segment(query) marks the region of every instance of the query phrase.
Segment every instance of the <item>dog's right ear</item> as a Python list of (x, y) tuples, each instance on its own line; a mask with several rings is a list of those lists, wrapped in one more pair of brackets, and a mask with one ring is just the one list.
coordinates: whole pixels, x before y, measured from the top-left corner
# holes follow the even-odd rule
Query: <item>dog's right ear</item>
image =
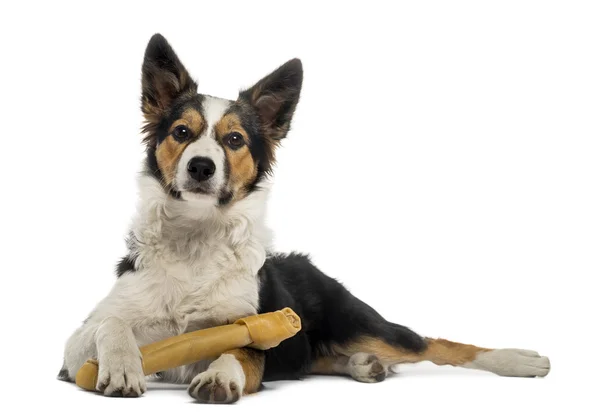
[(148, 123), (157, 124), (171, 105), (174, 99), (186, 92), (196, 93), (197, 86), (165, 38), (159, 34), (155, 34), (150, 40), (146, 49), (142, 70), (142, 111)]

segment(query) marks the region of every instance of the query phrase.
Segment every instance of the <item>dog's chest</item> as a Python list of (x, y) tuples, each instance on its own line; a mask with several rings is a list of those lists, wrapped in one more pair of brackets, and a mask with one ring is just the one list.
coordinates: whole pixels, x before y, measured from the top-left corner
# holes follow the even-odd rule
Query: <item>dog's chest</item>
[(247, 247), (234, 248), (225, 244), (210, 243), (192, 251), (187, 258), (176, 258), (168, 252), (158, 252), (154, 254), (147, 269), (138, 273), (146, 277), (141, 281), (147, 285), (144, 290), (151, 314), (144, 326), (139, 329), (138, 340), (150, 342), (173, 335), (214, 326), (230, 323), (240, 318), (257, 312), (259, 287), (257, 272), (259, 268), (255, 259), (249, 256), (257, 252)]

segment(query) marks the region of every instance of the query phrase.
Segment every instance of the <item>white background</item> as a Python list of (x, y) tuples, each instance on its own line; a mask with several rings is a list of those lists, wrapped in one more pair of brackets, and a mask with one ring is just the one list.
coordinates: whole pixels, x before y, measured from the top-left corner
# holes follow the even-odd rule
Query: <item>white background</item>
[[(0, 409), (16, 409), (15, 418), (32, 412), (70, 417), (178, 416), (285, 417), (356, 416), (419, 417), (598, 417), (598, 296), (594, 286), (600, 277), (600, 16), (597, 3), (572, 1), (432, 2), (337, 4), (214, 2), (115, 3), (3, 3), (0, 12), (1, 199), (2, 365)], [(141, 161), (139, 94), (140, 67), (146, 43), (155, 31), (166, 36), (205, 93), (229, 98), (290, 58), (301, 57), (305, 70), (304, 89), (292, 131), (280, 151), (269, 215), (278, 249), (310, 252), (317, 264), (386, 316), (421, 333), (491, 347), (532, 348), (550, 357), (553, 369), (546, 379), (505, 379), (488, 373), (427, 365), (401, 367), (399, 374), (376, 386), (331, 377), (267, 384), (267, 390), (229, 407), (195, 405), (181, 388), (162, 390), (153, 387), (140, 399), (105, 399), (54, 379), (61, 365), (64, 341), (114, 283), (114, 263), (125, 253), (124, 240), (136, 201), (135, 180)]]

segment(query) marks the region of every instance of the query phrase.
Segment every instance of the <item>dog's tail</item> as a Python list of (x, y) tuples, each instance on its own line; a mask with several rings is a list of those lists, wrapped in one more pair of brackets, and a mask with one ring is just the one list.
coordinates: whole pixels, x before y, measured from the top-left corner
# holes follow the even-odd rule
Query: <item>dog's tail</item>
[(454, 342), (445, 339), (421, 338), (415, 333), (403, 326), (385, 321), (376, 328), (381, 330), (375, 335), (364, 334), (353, 340), (335, 348), (338, 353), (348, 356), (357, 353), (375, 354), (383, 365), (388, 366), (404, 363), (415, 363), (423, 361), (429, 361), (437, 365), (449, 365), (488, 371), (504, 376), (534, 377), (547, 375), (550, 368), (549, 360), (534, 351), (518, 349), (492, 349)]

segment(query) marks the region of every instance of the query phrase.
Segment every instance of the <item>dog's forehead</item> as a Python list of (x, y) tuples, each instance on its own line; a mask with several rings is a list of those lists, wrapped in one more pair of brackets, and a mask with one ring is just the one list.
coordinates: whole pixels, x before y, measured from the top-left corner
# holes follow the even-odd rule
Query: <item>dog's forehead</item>
[(235, 102), (230, 100), (207, 95), (199, 94), (182, 101), (174, 106), (170, 117), (171, 123), (176, 120), (183, 119), (201, 119), (204, 125), (211, 127), (215, 125), (230, 109)]
[(201, 111), (204, 118), (208, 127), (212, 127), (220, 121), (231, 106), (233, 102), (229, 100), (211, 96), (204, 95), (201, 104)]

